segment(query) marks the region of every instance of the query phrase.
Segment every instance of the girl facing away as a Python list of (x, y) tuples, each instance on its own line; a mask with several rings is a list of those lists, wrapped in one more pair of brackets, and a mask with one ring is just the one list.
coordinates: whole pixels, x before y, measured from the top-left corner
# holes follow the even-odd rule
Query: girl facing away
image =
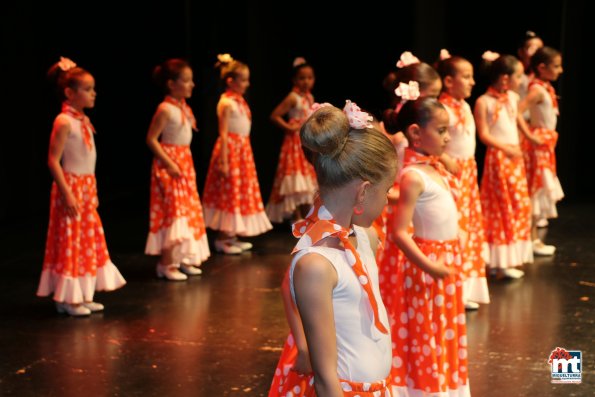
[(369, 116), (349, 101), (344, 112), (330, 105), (324, 106), (314, 112), (301, 129), (302, 142), (314, 155), (314, 163), (320, 188), (320, 195), (305, 220), (294, 224), (294, 235), (300, 239), (293, 251), (294, 255), (288, 275), (290, 296), (296, 306), (301, 325), (292, 327), (292, 331), (298, 335), (302, 332), (306, 342), (297, 342), (301, 346), (308, 346), (296, 354), (294, 369), (301, 372), (308, 371), (310, 362), (312, 372), (301, 377), (293, 376), (294, 381), (288, 380), (283, 365), (279, 365), (270, 395), (325, 396), (392, 396), (388, 379), (391, 363), (391, 343), (388, 320), (379, 292), (377, 266), (375, 260), (377, 237), (370, 226), (379, 215), (387, 201), (387, 194), (394, 181), (396, 165), (396, 156), (394, 148), (386, 136), (370, 127)]

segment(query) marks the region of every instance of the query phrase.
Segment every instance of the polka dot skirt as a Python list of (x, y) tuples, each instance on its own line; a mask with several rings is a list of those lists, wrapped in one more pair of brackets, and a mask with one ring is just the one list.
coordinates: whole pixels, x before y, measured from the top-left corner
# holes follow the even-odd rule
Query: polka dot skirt
[(314, 167), (307, 160), (302, 149), (299, 131), (287, 131), (284, 138), (279, 159), (279, 164), (276, 173), (271, 195), (266, 207), (266, 212), (270, 220), (274, 222), (281, 222), (285, 219), (290, 217), (298, 206), (304, 204), (312, 204), (314, 195), (317, 190), (317, 182)]
[(489, 248), (489, 263), (492, 268), (505, 268), (518, 266), (533, 261), (533, 255), (531, 237), (531, 203), (529, 198), (523, 158), (510, 159), (501, 151), (490, 147), (486, 154), (483, 175), (480, 188), (480, 197), (485, 235)]
[(65, 202), (55, 182), (52, 186), (50, 205), (50, 215), (43, 268), (37, 294), (39, 296), (47, 296), (53, 293), (55, 301), (75, 304), (92, 300), (95, 291), (117, 289), (126, 283), (118, 270), (111, 261), (107, 248), (101, 220), (97, 211), (98, 203), (95, 175), (77, 175), (65, 173), (66, 181), (78, 203), (79, 214), (76, 218), (67, 215)]
[(146, 246), (145, 253), (152, 255), (160, 255), (163, 249), (176, 247), (176, 262), (185, 261), (183, 262), (197, 265), (206, 260), (210, 255), (203, 217), (203, 212), (197, 189), (195, 172), (190, 146), (166, 144), (161, 145), (166, 154), (177, 164), (181, 171), (181, 176), (177, 178), (171, 177), (167, 171), (164, 163), (157, 158), (154, 159), (151, 174), (150, 217), (150, 230)]
[(485, 240), (482, 211), (477, 178), (477, 166), (474, 158), (468, 159), (455, 159), (461, 171), (457, 176), (460, 188), (457, 203), (459, 214), (459, 228), (467, 233), (466, 242), (461, 246), (462, 268), (462, 275), (468, 291), (466, 299), (480, 303), (490, 303), (485, 270), (485, 261), (488, 255), (488, 247)]
[(414, 237), (414, 240), (424, 254), (432, 261), (442, 257), (446, 266), (455, 268), (458, 272), (453, 275), (437, 281), (408, 260), (403, 255), (396, 276), (396, 299), (388, 309), (392, 327), (393, 353), (392, 374), (393, 391), (401, 389), (409, 393), (442, 393), (455, 390), (468, 390), (467, 357), (467, 343), (464, 306), (462, 300), (462, 282), (460, 273), (461, 263), (458, 240), (446, 241), (432, 241)]
[(521, 145), (524, 157), (524, 161), (527, 178), (529, 194), (532, 200), (533, 208), (533, 215), (539, 218), (556, 218), (557, 214), (556, 203), (564, 197), (563, 191), (557, 176), (557, 169), (555, 149), (559, 134), (555, 131), (542, 128), (533, 128), (532, 133), (542, 139), (544, 143), (538, 146), (533, 144), (526, 138), (522, 135)]
[(264, 210), (249, 137), (231, 133), (227, 134), (229, 174), (225, 176), (220, 172), (221, 138), (218, 138), (213, 151), (204, 190), (203, 201), (206, 225), (211, 228), (233, 234), (244, 236), (255, 236), (270, 230), (272, 226)]

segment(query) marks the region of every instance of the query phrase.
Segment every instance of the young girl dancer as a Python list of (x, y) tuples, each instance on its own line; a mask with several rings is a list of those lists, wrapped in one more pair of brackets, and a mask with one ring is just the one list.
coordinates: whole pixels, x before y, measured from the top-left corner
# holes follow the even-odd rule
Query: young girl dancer
[(203, 215), (196, 184), (196, 176), (190, 146), (192, 131), (196, 129), (196, 121), (191, 108), (186, 103), (186, 99), (190, 98), (194, 86), (192, 69), (186, 61), (179, 59), (171, 59), (154, 68), (154, 81), (161, 87), (165, 94), (163, 102), (159, 105), (149, 128), (146, 140), (149, 147), (155, 156), (151, 173), (150, 230), (145, 250), (146, 254), (162, 256), (157, 267), (157, 275), (172, 280), (186, 280), (188, 275), (197, 275), (203, 273), (198, 266), (210, 256)]
[(219, 127), (219, 137), (214, 147), (205, 185), (204, 200), (203, 199), (206, 226), (219, 231), (215, 241), (215, 250), (229, 254), (237, 254), (252, 248), (252, 243), (237, 240), (237, 236), (255, 236), (270, 230), (272, 226), (264, 210), (249, 137), (251, 128), (251, 111), (243, 96), (250, 84), (250, 74), (248, 66), (232, 58), (227, 53), (219, 56), (218, 65), (221, 71), (221, 79), (226, 87), (225, 93), (221, 95), (217, 108)]
[(314, 396), (311, 384), (318, 396), (391, 396), (387, 377), (390, 371), (391, 344), (388, 321), (378, 288), (377, 267), (374, 259), (376, 236), (366, 230), (379, 215), (387, 201), (387, 193), (394, 180), (396, 157), (391, 143), (383, 134), (369, 127), (369, 117), (349, 102), (344, 113), (331, 106), (325, 106), (315, 112), (302, 127), (301, 136), (303, 144), (312, 151), (321, 194), (305, 220), (294, 225), (294, 236), (301, 238), (295, 248), (289, 278), (291, 294), (297, 306), (302, 323), (313, 373), (309, 375), (306, 390), (283, 381), (281, 391), (284, 397), (286, 391), (298, 396)]
[(518, 94), (513, 91), (518, 88), (523, 72), (522, 64), (513, 56), (485, 52), (484, 57), (488, 71), (489, 86), (486, 93), (476, 101), (474, 114), (479, 137), (488, 148), (486, 154), (480, 192), (485, 234), (489, 249), (489, 265), (495, 275), (513, 278), (521, 278), (525, 273), (517, 267), (533, 261), (533, 249), (531, 239), (531, 205), (528, 192), (523, 158), (519, 143), (518, 123), (525, 123), (518, 113)]
[(97, 211), (98, 203), (95, 175), (96, 151), (94, 139), (94, 129), (89, 119), (84, 113), (84, 109), (94, 107), (96, 95), (94, 77), (87, 71), (79, 67), (69, 59), (63, 58), (50, 68), (48, 75), (57, 85), (58, 94), (62, 100), (62, 111), (55, 119), (50, 141), (48, 165), (53, 177), (50, 205), (50, 216), (43, 269), (37, 293), (38, 297), (52, 294), (58, 313), (67, 313), (73, 316), (83, 316), (105, 309), (102, 304), (93, 301), (94, 291), (111, 291), (124, 285), (125, 281), (109, 257), (101, 220)]
[(443, 91), (439, 98), (449, 115), (449, 129), (450, 139), (441, 158), (446, 167), (459, 180), (460, 194), (457, 201), (459, 214), (459, 227), (467, 233), (467, 242), (462, 248), (464, 287), (463, 299), (467, 309), (475, 309), (479, 307), (478, 303), (490, 303), (489, 294), (485, 271), (485, 262), (488, 252), (488, 248), (485, 240), (477, 177), (477, 166), (475, 160), (476, 138), (476, 129), (472, 111), (465, 99), (469, 97), (475, 83), (473, 75), (473, 67), (470, 62), (463, 58), (456, 56), (441, 60), (438, 64), (438, 69), (443, 81)]
[[(293, 89), (271, 114), (271, 121), (286, 132), (281, 149), (278, 166), (270, 198), (265, 209), (270, 221), (280, 223), (283, 219), (291, 217), (295, 220), (301, 219), (311, 204), (317, 187), (315, 171), (312, 165), (306, 158), (302, 148), (299, 132), (301, 126), (310, 114), (314, 99), (311, 92), (315, 80), (313, 68), (302, 58), (295, 58), (292, 77)], [(287, 114), (288, 120), (283, 119)]]
[[(427, 97), (405, 103), (398, 115), (400, 130), (405, 132), (411, 145), (405, 151), (404, 167), (401, 173), (399, 202), (397, 206), (393, 233), (396, 242), (404, 254), (396, 274), (397, 298), (387, 307), (391, 321), (391, 331), (393, 335), (393, 354), (392, 371), (393, 393), (397, 395), (446, 395), (469, 396), (467, 363), (465, 315), (462, 294), (460, 246), (457, 209), (451, 188), (450, 177), (439, 159), (450, 139), (448, 130), (449, 118), (445, 108), (436, 99)], [(413, 221), (413, 237), (409, 228)]]
[(555, 132), (559, 110), (557, 96), (551, 82), (555, 82), (563, 71), (562, 64), (562, 58), (560, 52), (550, 47), (539, 48), (531, 59), (531, 67), (535, 76), (529, 85), (529, 93), (519, 106), (520, 112), (527, 108), (530, 114), (529, 125), (532, 135), (538, 137), (538, 143), (525, 138), (521, 141), (523, 152), (528, 182), (529, 193), (531, 197), (533, 213), (533, 225), (534, 253), (545, 255), (553, 254), (556, 247), (549, 245), (544, 245), (537, 236), (536, 226), (547, 226), (547, 222), (540, 225), (539, 221), (557, 217), (556, 202), (565, 197), (556, 173), (556, 162), (555, 149), (559, 133)]

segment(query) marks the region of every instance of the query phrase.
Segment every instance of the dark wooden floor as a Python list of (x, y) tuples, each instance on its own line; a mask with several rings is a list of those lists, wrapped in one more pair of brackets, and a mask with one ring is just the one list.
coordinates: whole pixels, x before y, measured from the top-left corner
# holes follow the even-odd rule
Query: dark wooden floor
[[(106, 312), (86, 318), (71, 318), (56, 314), (51, 299), (35, 298), (43, 251), (45, 225), (5, 227), (0, 235), (2, 277), (0, 283), (0, 396), (266, 396), (271, 379), (287, 330), (278, 288), (289, 259), (288, 253), (294, 242), (286, 225), (253, 240), (255, 252), (235, 257), (215, 255), (204, 266), (204, 275), (182, 283), (160, 281), (154, 277), (154, 259), (142, 254), (146, 227), (144, 219), (131, 219), (103, 210), (109, 248), (114, 260), (129, 284), (117, 292), (97, 294), (96, 300), (106, 304)], [(472, 395), (489, 397), (528, 396), (595, 396), (595, 205), (562, 205), (560, 219), (551, 223), (546, 240), (559, 246), (554, 259), (539, 259), (526, 269), (526, 278), (514, 281), (489, 281), (492, 303), (468, 315), (469, 354)], [(547, 361), (550, 351), (558, 346), (583, 351), (582, 385), (552, 385)]]

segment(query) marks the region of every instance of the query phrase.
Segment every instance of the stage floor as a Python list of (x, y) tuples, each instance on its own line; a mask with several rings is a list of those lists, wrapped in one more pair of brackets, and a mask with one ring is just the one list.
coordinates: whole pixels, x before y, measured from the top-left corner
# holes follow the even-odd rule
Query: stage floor
[[(251, 240), (255, 245), (254, 252), (236, 256), (213, 255), (204, 266), (204, 274), (184, 282), (168, 282), (156, 279), (154, 269), (156, 259), (143, 255), (146, 221), (140, 218), (124, 220), (109, 213), (103, 218), (111, 257), (129, 283), (123, 289), (110, 293), (97, 293), (96, 300), (106, 305), (106, 312), (85, 318), (73, 318), (56, 314), (52, 301), (34, 296), (42, 263), (45, 227), (3, 229), (0, 236), (2, 250), (0, 288), (0, 396), (89, 396), (266, 396), (281, 349), (288, 331), (283, 311), (279, 288), (294, 241), (287, 225), (278, 226), (273, 232)], [(492, 303), (467, 314), (471, 395), (478, 397), (557, 396), (595, 396), (595, 205), (575, 204), (560, 206), (560, 219), (551, 222), (546, 240), (559, 248), (554, 258), (539, 258), (526, 269), (526, 278), (513, 281), (489, 281)], [(551, 384), (548, 356), (557, 347), (582, 351), (582, 384)]]

